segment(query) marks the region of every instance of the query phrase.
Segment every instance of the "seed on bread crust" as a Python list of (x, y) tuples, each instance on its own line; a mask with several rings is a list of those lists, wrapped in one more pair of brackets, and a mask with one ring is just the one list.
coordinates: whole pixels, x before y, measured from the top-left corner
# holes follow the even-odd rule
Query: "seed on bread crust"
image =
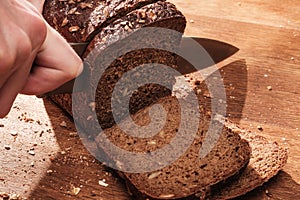
[(77, 7), (70, 9), (68, 13), (69, 15), (74, 14), (75, 14), (76, 10), (77, 12)]
[(69, 32), (76, 32), (81, 28), (77, 26), (76, 26), (72, 26), (69, 28)]
[(69, 23), (69, 20), (66, 18), (64, 18), (62, 22), (61, 27), (63, 27)]
[(81, 2), (79, 5), (81, 9), (92, 8), (93, 8), (93, 4), (91, 3)]

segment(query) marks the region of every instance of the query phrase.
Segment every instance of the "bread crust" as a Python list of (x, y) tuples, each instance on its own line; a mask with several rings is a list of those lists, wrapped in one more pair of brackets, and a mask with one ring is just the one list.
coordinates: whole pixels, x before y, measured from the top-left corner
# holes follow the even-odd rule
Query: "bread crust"
[(288, 157), (288, 153), (286, 149), (282, 147), (275, 142), (267, 140), (266, 138), (260, 135), (241, 129), (233, 123), (227, 122), (226, 126), (233, 131), (238, 133), (242, 138), (248, 141), (250, 146), (252, 150), (251, 157), (249, 163), (245, 169), (232, 181), (227, 182), (217, 189), (212, 190), (211, 196), (209, 199), (221, 200), (222, 199), (231, 199), (245, 194), (258, 187), (262, 185), (277, 174), (281, 170), (287, 162)]
[(155, 2), (159, 0), (96, 0), (98, 1), (90, 0), (79, 1), (67, 0), (46, 0), (44, 6), (44, 10), (43, 14), (47, 22), (59, 32), (63, 36), (67, 39), (68, 42), (86, 42), (91, 41), (94, 36), (104, 27), (105, 27), (115, 20), (124, 16), (128, 13), (149, 4), (150, 4)]

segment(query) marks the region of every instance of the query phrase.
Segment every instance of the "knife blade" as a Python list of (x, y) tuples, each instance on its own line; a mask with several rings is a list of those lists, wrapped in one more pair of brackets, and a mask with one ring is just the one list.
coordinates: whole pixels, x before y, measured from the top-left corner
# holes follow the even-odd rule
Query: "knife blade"
[(77, 54), (78, 56), (82, 57), (84, 52), (86, 49), (89, 43), (87, 42), (82, 42), (80, 43), (69, 43), (69, 44), (74, 50)]
[[(199, 56), (189, 45), (191, 38), (201, 45), (211, 57), (214, 62), (217, 63), (224, 60), (229, 57), (236, 53), (239, 49), (236, 47), (227, 43), (215, 40), (205, 38), (193, 37), (188, 37), (184, 36), (181, 41), (180, 50), (182, 51), (186, 51), (191, 54), (195, 54), (195, 56)], [(84, 91), (85, 88), (73, 88), (75, 80), (75, 78), (54, 90), (41, 96), (47, 96), (56, 94), (69, 93)], [(196, 71), (194, 67), (188, 62), (182, 58), (178, 58), (178, 70), (182, 75)], [(75, 51), (80, 57), (82, 56), (88, 44), (89, 43), (69, 43)], [(206, 62), (200, 64), (201, 68), (210, 67)], [(83, 72), (80, 76), (89, 77), (86, 76), (87, 70), (85, 66)], [(89, 80), (84, 80), (87, 81)]]
[[(190, 57), (198, 58), (202, 56), (204, 57), (201, 63), (198, 63), (198, 70), (199, 68), (203, 69), (211, 66), (212, 63), (208, 61), (205, 57), (206, 55), (199, 55), (199, 51), (198, 53), (196, 49), (193, 49), (193, 43), (196, 41), (207, 53), (211, 58), (214, 63), (216, 64), (228, 58), (236, 53), (236, 52), (240, 50), (236, 47), (230, 44), (220, 41), (210, 39), (206, 38), (192, 37), (183, 37), (180, 48), (180, 51), (183, 51), (191, 55)], [(194, 66), (184, 59), (180, 57), (179, 56), (177, 61), (178, 67), (178, 71), (183, 75), (197, 71), (197, 70)]]

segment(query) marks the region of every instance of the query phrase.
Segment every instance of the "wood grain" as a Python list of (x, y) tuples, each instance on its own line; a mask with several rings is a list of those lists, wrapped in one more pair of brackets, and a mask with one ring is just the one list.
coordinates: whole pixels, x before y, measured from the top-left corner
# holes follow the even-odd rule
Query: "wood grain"
[[(256, 0), (243, 0), (239, 1), (227, 0), (196, 1), (188, 0), (170, 0), (187, 16), (188, 23), (185, 35), (213, 39), (225, 42), (235, 46), (240, 49), (238, 53), (226, 60), (218, 64), (221, 72), (226, 74), (223, 82), (232, 87), (229, 95), (233, 96), (228, 112), (232, 120), (241, 126), (263, 135), (289, 148), (289, 159), (285, 169), (265, 185), (239, 199), (253, 200), (268, 199), (300, 199), (299, 193), (300, 189), (300, 119), (298, 111), (300, 110), (300, 28), (299, 14), (300, 10), (300, 2), (296, 0), (281, 1), (277, 0), (262, 1)], [(16, 193), (31, 199), (130, 199), (122, 181), (99, 163), (87, 152), (77, 136), (69, 133), (75, 131), (74, 125), (67, 115), (47, 100), (43, 101), (34, 97), (19, 96), (12, 111), (7, 118), (0, 120), (0, 124), (5, 126), (0, 128), (0, 192)], [(107, 180), (108, 187), (99, 186), (98, 181), (103, 179)], [(76, 195), (70, 193), (74, 187), (80, 188), (80, 192)], [(35, 152), (34, 156), (27, 152), (33, 148)], [(12, 136), (12, 131), (18, 131), (18, 136)], [(67, 122), (67, 127), (61, 126), (62, 121)], [(264, 128), (262, 132), (257, 129), (258, 125)], [(4, 145), (10, 145), (10, 150), (5, 149)], [(25, 121), (25, 116), (33, 120)]]
[[(235, 87), (236, 93), (241, 95), (236, 96), (239, 107), (243, 106), (240, 119), (238, 115), (231, 118), (237, 123), (240, 123), (240, 126), (261, 134), (289, 148), (289, 160), (283, 172), (262, 187), (240, 199), (266, 199), (270, 196), (275, 199), (295, 199), (299, 198), (300, 184), (299, 162), (300, 156), (300, 151), (298, 147), (300, 144), (300, 119), (298, 111), (300, 107), (300, 94), (299, 90), (300, 80), (300, 45), (299, 41), (300, 37), (298, 16), (296, 11), (299, 7), (297, 1), (286, 1), (279, 5), (277, 1), (274, 0), (266, 2), (256, 1), (222, 1), (214, 0), (209, 2), (205, 1), (200, 1), (196, 2), (188, 1), (172, 0), (185, 15), (188, 19), (188, 25), (185, 35), (203, 37), (223, 41), (233, 45), (240, 49), (238, 53), (229, 59), (224, 65), (219, 67), (224, 69), (228, 68), (228, 63), (236, 61), (240, 59), (244, 59), (247, 67), (247, 72), (240, 69), (230, 70), (229, 75), (224, 81), (230, 82), (234, 85), (247, 81), (246, 85), (242, 87)], [(235, 110), (239, 111), (241, 108), (230, 107), (229, 113), (235, 113)], [(258, 125), (263, 127), (263, 132), (257, 129)], [(267, 90), (270, 85), (273, 90)], [(243, 98), (246, 98), (242, 106)], [(264, 192), (268, 190), (268, 195)]]

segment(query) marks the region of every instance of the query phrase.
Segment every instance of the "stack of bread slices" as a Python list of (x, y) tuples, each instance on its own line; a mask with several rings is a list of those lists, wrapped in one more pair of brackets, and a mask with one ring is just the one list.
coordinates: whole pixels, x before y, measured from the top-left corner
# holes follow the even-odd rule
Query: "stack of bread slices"
[[(276, 143), (268, 140), (262, 136), (243, 130), (226, 120), (215, 119), (205, 107), (201, 106), (201, 94), (195, 95), (200, 106), (196, 107), (200, 113), (194, 133), (190, 133), (189, 128), (181, 128), (192, 126), (188, 123), (195, 123), (195, 106), (184, 97), (172, 96), (172, 88), (176, 81), (176, 76), (167, 73), (163, 75), (168, 81), (168, 87), (153, 83), (147, 83), (132, 94), (129, 103), (129, 116), (120, 108), (116, 112), (119, 119), (115, 119), (112, 111), (111, 100), (114, 88), (123, 75), (137, 67), (145, 67), (144, 73), (149, 73), (148, 64), (162, 64), (155, 67), (166, 65), (173, 69), (180, 67), (176, 65), (177, 55), (173, 52), (154, 48), (139, 49), (129, 52), (115, 60), (100, 77), (98, 85), (91, 87), (92, 93), (96, 90), (95, 95), (91, 95), (91, 90), (76, 93), (78, 102), (72, 106), (72, 94), (60, 94), (51, 96), (51, 99), (72, 116), (76, 115), (76, 120), (82, 128), (81, 132), (87, 131), (99, 150), (106, 154), (110, 162), (115, 164), (119, 174), (125, 181), (133, 198), (138, 199), (230, 199), (244, 194), (261, 185), (279, 172), (287, 161), (287, 151)], [(165, 1), (149, 0), (46, 0), (43, 14), (48, 23), (60, 33), (69, 42), (89, 42), (88, 46), (81, 59), (90, 59), (90, 55), (96, 57), (120, 41), (129, 37), (143, 28), (150, 27), (166, 28), (183, 34), (186, 24), (185, 17), (173, 4)], [(125, 151), (149, 155), (166, 146), (170, 147), (170, 156), (157, 154), (157, 163), (147, 163), (146, 171), (134, 172), (121, 167), (127, 165), (144, 169), (145, 162), (138, 157), (134, 159), (126, 154), (114, 154), (102, 146), (102, 138), (97, 136), (99, 130), (97, 126), (101, 126), (101, 131), (112, 143)], [(164, 108), (165, 114), (164, 125), (152, 138), (129, 134), (120, 127), (126, 127), (126, 130), (135, 130), (129, 119), (142, 126), (155, 125), (156, 121), (151, 121), (150, 115), (156, 119), (160, 117), (159, 112), (151, 112), (154, 104), (159, 104)], [(212, 126), (221, 124), (218, 137), (208, 153), (201, 157), (200, 152)], [(168, 36), (170, 39), (166, 45), (177, 48), (180, 44), (180, 38), (176, 34)], [(91, 79), (97, 78), (97, 66), (92, 63), (85, 70)], [(169, 164), (158, 168), (156, 164), (166, 158), (171, 158)], [(190, 87), (196, 92), (199, 85), (189, 81)], [(180, 131), (182, 142), (172, 143)], [(183, 149), (180, 155), (172, 155), (172, 148), (175, 153), (177, 149)], [(189, 134), (194, 134), (188, 146), (184, 140), (191, 138)], [(163, 39), (155, 38), (156, 43), (163, 43)], [(189, 120), (182, 122), (183, 115)], [(143, 41), (151, 45), (154, 41)], [(129, 40), (134, 46), (134, 40)], [(90, 106), (90, 112), (85, 109)], [(182, 104), (186, 108), (183, 112)], [(190, 79), (188, 74), (185, 78)]]

